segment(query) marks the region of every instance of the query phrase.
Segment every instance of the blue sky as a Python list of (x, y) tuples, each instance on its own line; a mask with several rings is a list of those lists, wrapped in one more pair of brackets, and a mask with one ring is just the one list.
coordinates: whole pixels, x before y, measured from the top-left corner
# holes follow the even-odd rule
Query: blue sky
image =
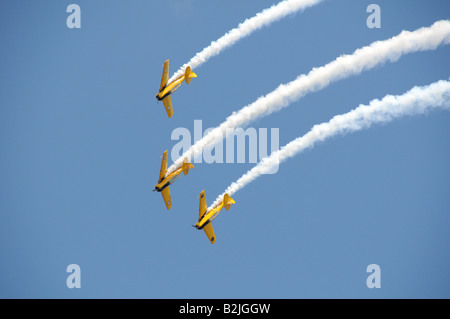
[[(282, 164), (277, 174), (263, 176), (234, 195), (237, 204), (214, 220), (217, 242), (212, 246), (203, 233), (191, 227), (198, 218), (198, 195), (205, 188), (208, 204), (254, 164), (197, 164), (187, 177), (182, 176), (171, 188), (173, 208), (167, 213), (160, 194), (150, 192), (157, 182), (162, 152), (178, 143), (170, 139), (174, 129), (182, 127), (193, 132), (194, 120), (201, 119), (204, 129), (219, 125), (228, 115), (301, 74), (370, 43), (449, 18), (450, 4), (445, 0), (347, 1), (329, 0), (258, 31), (195, 70), (198, 77), (173, 95), (174, 118), (168, 119), (161, 103), (155, 103), (164, 60), (170, 58), (170, 75), (211, 42), (256, 13), (272, 5), (274, 1), (75, 1), (81, 8), (81, 29), (67, 29), (66, 22), (68, 1), (22, 1), (0, 3), (1, 70), (0, 79), (0, 298), (37, 298), (450, 298), (450, 234), (449, 112), (440, 111), (401, 120), (326, 141)], [(413, 54), (355, 77), (336, 82), (324, 90), (308, 95), (282, 111), (250, 123), (254, 128), (279, 128), (280, 146), (305, 133), (314, 125), (388, 94), (402, 94), (415, 85), (425, 85), (450, 76), (450, 46)], [(370, 289), (366, 285), (366, 266), (377, 263), (381, 269), (381, 289)], [(381, 29), (368, 29), (366, 7), (373, 2), (381, 7)], [(81, 289), (69, 289), (66, 285), (68, 264), (81, 266)]]

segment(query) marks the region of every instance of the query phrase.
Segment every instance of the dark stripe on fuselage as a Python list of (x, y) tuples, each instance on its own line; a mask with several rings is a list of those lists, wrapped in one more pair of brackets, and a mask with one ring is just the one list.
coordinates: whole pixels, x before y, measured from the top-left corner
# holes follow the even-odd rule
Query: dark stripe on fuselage
[(171, 184), (170, 181), (168, 182), (161, 188), (156, 188), (155, 186), (155, 190), (159, 192), (163, 191), (163, 190)]
[(159, 97), (159, 94), (156, 95), (157, 100), (161, 101), (171, 94), (171, 92), (170, 92), (166, 94), (162, 97)]
[(205, 226), (211, 222), (209, 219), (208, 221), (203, 224), (202, 226), (198, 227), (196, 227), (197, 229), (202, 230)]

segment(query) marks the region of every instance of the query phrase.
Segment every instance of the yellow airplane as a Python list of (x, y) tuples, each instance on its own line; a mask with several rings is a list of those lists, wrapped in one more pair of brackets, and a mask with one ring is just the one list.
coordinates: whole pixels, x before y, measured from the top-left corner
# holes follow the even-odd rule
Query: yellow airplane
[(190, 66), (187, 67), (185, 73), (173, 81), (169, 83), (167, 83), (169, 79), (169, 74), (168, 76), (169, 68), (169, 60), (166, 60), (164, 64), (160, 88), (159, 92), (156, 95), (157, 100), (161, 101), (162, 100), (169, 118), (173, 116), (173, 111), (171, 97), (170, 95), (177, 90), (184, 80), (188, 85), (192, 79), (198, 76), (191, 70)]
[(161, 192), (168, 211), (171, 207), (171, 200), (169, 188), (169, 185), (173, 184), (178, 178), (182, 171), (186, 176), (190, 169), (195, 167), (190, 163), (187, 158), (186, 158), (181, 166), (173, 172), (166, 176), (167, 168), (167, 149), (163, 155), (160, 173), (158, 183), (153, 191)]
[(222, 202), (209, 211), (207, 211), (207, 206), (206, 202), (205, 191), (203, 190), (200, 194), (199, 213), (199, 217), (198, 222), (193, 226), (199, 230), (203, 229), (210, 241), (212, 245), (215, 243), (216, 239), (213, 228), (211, 223), (217, 216), (224, 206), (227, 211), (231, 206), (231, 204), (235, 204), (235, 201), (226, 193), (223, 198)]

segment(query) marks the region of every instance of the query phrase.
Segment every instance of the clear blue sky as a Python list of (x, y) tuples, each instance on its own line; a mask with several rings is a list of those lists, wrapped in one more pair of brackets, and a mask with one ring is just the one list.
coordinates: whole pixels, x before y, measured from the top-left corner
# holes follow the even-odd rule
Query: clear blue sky
[[(214, 39), (275, 2), (271, 0), (247, 1), (55, 1), (1, 1), (0, 10), (0, 298), (46, 298), (450, 298), (450, 124), (450, 113), (443, 111), (403, 119), (343, 137), (333, 138), (282, 164), (277, 174), (263, 176), (234, 195), (237, 204), (213, 221), (218, 242), (211, 246), (204, 233), (191, 227), (198, 219), (198, 195), (205, 188), (208, 204), (254, 164), (200, 164), (171, 187), (173, 208), (167, 213), (160, 194), (150, 192), (157, 182), (162, 152), (173, 147), (172, 130), (181, 126), (193, 131), (194, 120), (202, 119), (204, 129), (218, 125), (230, 114), (299, 75), (373, 42), (449, 18), (450, 2), (443, 0), (410, 0), (342, 1), (330, 0), (260, 30), (195, 70), (198, 76), (189, 86), (183, 85), (172, 98), (176, 115), (168, 120), (162, 105), (155, 102), (164, 60), (170, 58), (171, 74)], [(402, 94), (415, 85), (425, 85), (450, 76), (450, 46), (431, 51), (407, 55), (400, 60), (331, 85), (323, 91), (306, 96), (288, 108), (250, 124), (256, 128), (280, 128), (280, 146), (305, 133), (314, 125), (388, 94)], [(372, 2), (381, 5), (381, 29), (366, 28), (366, 6)], [(81, 6), (81, 29), (66, 28), (66, 7), (74, 2)], [(66, 266), (77, 263), (81, 268), (81, 289), (66, 288)], [(366, 266), (377, 263), (381, 268), (381, 289), (370, 289), (366, 285)]]

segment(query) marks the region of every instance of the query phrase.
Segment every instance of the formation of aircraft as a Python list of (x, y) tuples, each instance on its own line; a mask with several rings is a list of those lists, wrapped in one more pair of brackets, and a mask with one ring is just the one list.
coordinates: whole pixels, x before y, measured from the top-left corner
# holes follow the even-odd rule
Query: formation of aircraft
[(191, 70), (190, 66), (187, 67), (185, 73), (176, 79), (169, 83), (167, 83), (169, 79), (169, 60), (165, 60), (164, 64), (161, 82), (159, 91), (156, 95), (157, 100), (161, 101), (162, 100), (169, 118), (173, 117), (173, 110), (171, 98), (171, 94), (177, 90), (184, 80), (188, 85), (192, 79), (198, 76)]
[[(211, 223), (223, 208), (229, 210), (232, 204), (236, 202), (227, 194), (225, 194), (222, 201), (210, 210), (207, 209), (205, 191), (200, 192), (200, 202), (198, 222), (193, 227), (204, 231), (211, 243), (214, 244), (216, 240), (213, 228)], [(168, 84), (169, 76), (169, 60), (166, 60), (164, 64), (161, 82), (160, 89), (156, 96), (159, 101), (163, 101), (167, 114), (170, 119), (173, 115), (173, 110), (171, 98), (171, 94), (179, 88), (184, 80), (188, 85), (192, 79), (198, 76), (191, 70), (190, 66), (187, 67), (185, 73)], [(175, 182), (180, 176), (182, 171), (186, 176), (194, 166), (185, 158), (181, 166), (171, 173), (167, 175), (167, 149), (163, 154), (158, 183), (153, 191), (161, 192), (168, 211), (172, 205), (169, 186)]]
[(199, 217), (198, 222), (193, 226), (201, 231), (203, 229), (208, 238), (213, 245), (216, 240), (215, 234), (211, 223), (217, 216), (222, 209), (230, 210), (231, 204), (235, 204), (235, 201), (227, 194), (225, 194), (222, 201), (215, 207), (208, 211), (206, 201), (205, 191), (204, 190), (200, 193), (199, 212)]
[(194, 165), (190, 163), (186, 158), (181, 166), (173, 172), (166, 176), (167, 168), (167, 149), (163, 154), (162, 161), (158, 183), (153, 191), (161, 192), (165, 203), (168, 210), (170, 209), (172, 204), (170, 194), (169, 185), (173, 184), (179, 177), (182, 171), (186, 176), (189, 172), (189, 169), (194, 168)]

